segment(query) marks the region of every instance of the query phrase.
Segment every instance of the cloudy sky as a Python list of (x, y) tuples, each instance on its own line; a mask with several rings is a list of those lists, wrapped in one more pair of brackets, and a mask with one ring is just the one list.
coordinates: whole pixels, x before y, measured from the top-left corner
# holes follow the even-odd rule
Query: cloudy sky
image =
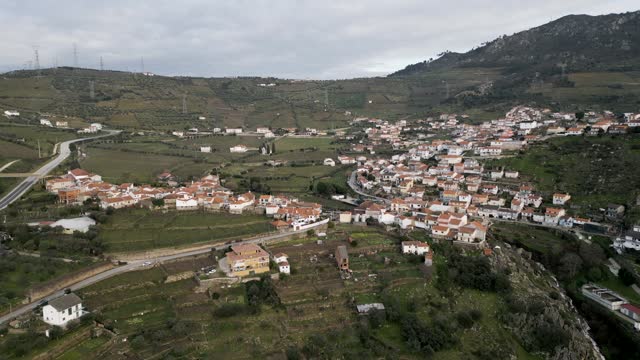
[(0, 22), (3, 28), (0, 34), (0, 72), (34, 65), (34, 48), (38, 49), (41, 67), (74, 65), (73, 47), (76, 43), (78, 66), (98, 69), (102, 56), (105, 68), (140, 72), (143, 57), (145, 70), (165, 75), (227, 76), (249, 75), (327, 79), (385, 75), (406, 65), (434, 57), (443, 50), (464, 51), (503, 34), (510, 34), (551, 21), (568, 14), (588, 14), (593, 15), (640, 10), (640, 4), (635, 0), (539, 0), (535, 1), (505, 0), (323, 0), (123, 0), (93, 1), (3, 0), (0, 6)]

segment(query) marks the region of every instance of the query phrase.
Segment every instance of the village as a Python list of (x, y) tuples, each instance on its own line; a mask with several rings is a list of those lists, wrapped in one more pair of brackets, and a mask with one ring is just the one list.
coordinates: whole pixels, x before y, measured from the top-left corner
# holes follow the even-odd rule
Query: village
[[(352, 132), (335, 132), (336, 138), (353, 142), (350, 154), (324, 159), (325, 166), (345, 165), (353, 168), (348, 184), (352, 193), (361, 198), (352, 210), (324, 211), (321, 204), (299, 201), (295, 196), (247, 193), (235, 194), (223, 185), (225, 180), (216, 175), (209, 175), (183, 185), (168, 171), (158, 174), (155, 185), (126, 183), (114, 184), (103, 181), (101, 176), (76, 168), (62, 176), (46, 181), (46, 190), (56, 195), (61, 205), (76, 205), (91, 201), (97, 202), (102, 209), (141, 207), (156, 211), (203, 211), (212, 213), (261, 214), (271, 218), (274, 230), (283, 232), (309, 230), (319, 239), (327, 234), (315, 227), (331, 221), (336, 224), (384, 227), (388, 230), (421, 231), (435, 242), (448, 242), (489, 255), (493, 252), (487, 241), (487, 235), (492, 224), (497, 221), (516, 222), (588, 234), (609, 232), (614, 227), (607, 221), (619, 219), (625, 212), (624, 205), (610, 204), (603, 212), (603, 221), (595, 221), (570, 210), (571, 194), (560, 192), (545, 196), (537, 191), (534, 183), (522, 181), (519, 172), (509, 168), (487, 166), (491, 160), (512, 156), (527, 149), (528, 145), (554, 137), (573, 136), (593, 136), (626, 133), (640, 127), (640, 114), (626, 114), (624, 122), (614, 120), (612, 113), (586, 113), (581, 120), (574, 114), (558, 113), (526, 107), (516, 107), (507, 113), (505, 118), (475, 125), (461, 123), (466, 116), (448, 115), (427, 119), (410, 126), (403, 120), (392, 124), (378, 119), (356, 118), (352, 123)], [(226, 254), (200, 278), (205, 282), (208, 277), (251, 278), (265, 274), (288, 276), (294, 265), (286, 253), (268, 251), (259, 244), (230, 245)], [(399, 248), (401, 254), (419, 256), (426, 269), (433, 265), (434, 251), (426, 241), (402, 241)], [(62, 317), (51, 309), (59, 302), (62, 313), (79, 302), (75, 294), (70, 294), (45, 309), (45, 321), (58, 326), (81, 315)], [(349, 247), (337, 244), (330, 255), (344, 280), (350, 278)], [(635, 227), (615, 242), (617, 251), (636, 247), (640, 231)], [(626, 320), (640, 328), (638, 309), (622, 299)], [(274, 132), (288, 136), (314, 137), (318, 133), (311, 130), (280, 129)], [(382, 303), (361, 303), (356, 307), (359, 313), (385, 309)], [(268, 128), (258, 128), (255, 133), (265, 137), (277, 136)], [(351, 204), (356, 199), (338, 194), (332, 199)], [(390, 147), (395, 151), (391, 156), (377, 155), (376, 150)], [(244, 130), (240, 128), (215, 131), (236, 136)], [(244, 152), (248, 149), (242, 144), (230, 148), (230, 152)], [(269, 155), (269, 145), (259, 148), (263, 155)], [(191, 136), (195, 136), (199, 130), (191, 129)], [(177, 136), (190, 136), (180, 132), (173, 132)], [(612, 290), (599, 288), (600, 293)]]

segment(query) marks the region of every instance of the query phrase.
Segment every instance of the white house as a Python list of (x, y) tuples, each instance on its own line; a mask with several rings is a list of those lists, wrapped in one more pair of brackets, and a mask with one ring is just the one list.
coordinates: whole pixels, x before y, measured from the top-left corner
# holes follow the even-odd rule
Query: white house
[(288, 261), (288, 256), (284, 253), (277, 253), (273, 255), (273, 258), (274, 262), (279, 263)]
[(248, 151), (248, 150), (247, 146), (243, 145), (237, 145), (230, 148), (230, 150), (231, 153), (244, 153)]
[(53, 127), (53, 126), (50, 120), (46, 119), (40, 119), (40, 124), (44, 126)]
[(429, 245), (426, 243), (418, 241), (403, 241), (401, 245), (402, 245), (402, 250), (403, 254), (407, 254), (424, 255), (424, 254), (429, 252)]
[(207, 153), (211, 153), (211, 146), (201, 146), (200, 148), (200, 152)]
[(6, 110), (5, 112), (4, 110), (4, 115), (8, 117), (16, 116), (20, 116), (20, 113), (18, 111), (12, 110)]
[(345, 212), (341, 212), (339, 216), (339, 222), (342, 223), (351, 223), (352, 221), (352, 213), (349, 211), (343, 211)]
[(68, 128), (68, 122), (66, 121), (56, 121), (55, 125), (56, 125), (57, 128)]
[(537, 128), (539, 125), (537, 121), (526, 121), (524, 122), (520, 122), (519, 124), (519, 128), (522, 130), (529, 130)]
[(335, 162), (334, 160), (330, 158), (326, 158), (325, 160), (324, 158), (323, 164), (327, 166), (333, 166), (331, 167), (335, 166)]
[(228, 134), (239, 134), (243, 132), (243, 129), (241, 128), (226, 128), (225, 131)]
[(183, 198), (181, 199), (176, 199), (176, 209), (179, 210), (193, 210), (198, 208), (198, 202), (196, 199), (190, 198)]
[(75, 293), (70, 293), (49, 301), (49, 303), (43, 307), (43, 321), (49, 324), (57, 326), (65, 326), (68, 322), (79, 318), (86, 313), (82, 309), (82, 301)]
[(286, 261), (278, 263), (279, 271), (280, 273), (289, 274), (290, 274), (290, 264)]

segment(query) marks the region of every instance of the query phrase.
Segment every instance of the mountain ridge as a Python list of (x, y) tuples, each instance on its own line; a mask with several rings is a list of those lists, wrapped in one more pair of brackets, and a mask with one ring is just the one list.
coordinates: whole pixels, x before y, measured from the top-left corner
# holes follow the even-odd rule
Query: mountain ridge
[(433, 70), (455, 67), (531, 67), (536, 71), (551, 74), (562, 71), (559, 65), (565, 63), (567, 68), (579, 71), (598, 69), (605, 70), (625, 69), (627, 67), (640, 68), (640, 11), (595, 16), (585, 15), (568, 15), (548, 23), (508, 36), (504, 35), (486, 43), (479, 47), (464, 53), (445, 52), (438, 59), (412, 64), (389, 75), (390, 77), (399, 76), (416, 75)]

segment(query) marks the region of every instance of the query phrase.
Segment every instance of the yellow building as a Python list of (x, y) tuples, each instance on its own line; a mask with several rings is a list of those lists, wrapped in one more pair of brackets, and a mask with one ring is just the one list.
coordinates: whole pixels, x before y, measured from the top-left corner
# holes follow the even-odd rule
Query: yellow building
[(236, 245), (231, 247), (231, 252), (227, 253), (227, 259), (230, 270), (229, 275), (239, 277), (254, 275), (264, 273), (269, 271), (269, 254), (257, 245), (253, 244), (244, 244), (242, 245)]

